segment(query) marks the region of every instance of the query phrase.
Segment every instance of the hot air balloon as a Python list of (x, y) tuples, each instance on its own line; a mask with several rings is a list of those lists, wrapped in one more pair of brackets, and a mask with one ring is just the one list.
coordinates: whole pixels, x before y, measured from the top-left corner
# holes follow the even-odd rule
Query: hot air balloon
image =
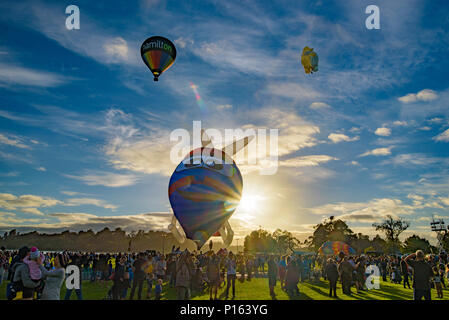
[(320, 255), (337, 255), (341, 252), (343, 252), (347, 255), (354, 254), (356, 253), (354, 249), (344, 242), (338, 241), (327, 241), (322, 244), (318, 251)]
[(171, 67), (176, 57), (176, 49), (173, 43), (169, 40), (163, 37), (158, 36), (154, 36), (149, 38), (144, 41), (141, 47), (141, 55), (144, 62), (154, 75), (154, 81), (158, 81), (158, 77), (166, 70)]
[(318, 55), (313, 50), (313, 48), (310, 48), (306, 46), (303, 50), (302, 52), (301, 59), (301, 63), (303, 66), (306, 74), (312, 73), (318, 71)]
[[(230, 156), (220, 149), (212, 148), (210, 139), (202, 132), (202, 146), (191, 151), (177, 167), (170, 178), (168, 194), (170, 203), (174, 213), (169, 229), (180, 244), (187, 238), (192, 240), (196, 243), (198, 250), (205, 244), (210, 237), (216, 234), (221, 236), (226, 247), (231, 244), (234, 234), (228, 221), (238, 205), (241, 197), (243, 185), (242, 176), (237, 166)], [(233, 155), (247, 145), (253, 137), (245, 137), (243, 141), (233, 142)], [(182, 231), (176, 226), (179, 221)], [(224, 150), (229, 150), (227, 146)]]

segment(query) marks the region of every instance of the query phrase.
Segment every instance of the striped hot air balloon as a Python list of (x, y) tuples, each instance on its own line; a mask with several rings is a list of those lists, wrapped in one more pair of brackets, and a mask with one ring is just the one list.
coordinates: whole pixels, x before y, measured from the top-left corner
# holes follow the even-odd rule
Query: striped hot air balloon
[(173, 43), (169, 40), (163, 37), (158, 36), (154, 36), (149, 38), (144, 41), (141, 47), (141, 55), (144, 62), (151, 71), (154, 77), (154, 81), (158, 81), (158, 77), (173, 64), (176, 58), (176, 49)]
[[(182, 227), (188, 239), (194, 240), (200, 248), (210, 237), (215, 235), (223, 224), (232, 215), (240, 200), (243, 184), (240, 172), (234, 161), (225, 163), (226, 156), (223, 150), (208, 148), (200, 148), (192, 151), (176, 169), (169, 182), (169, 199), (175, 215)], [(196, 165), (194, 162), (196, 153), (201, 159)]]
[[(170, 178), (168, 191), (169, 199), (174, 215), (168, 228), (178, 242), (182, 243), (186, 239), (192, 240), (196, 243), (198, 251), (210, 237), (219, 236), (223, 239), (223, 245), (230, 246), (234, 233), (228, 221), (237, 207), (241, 197), (243, 185), (242, 176), (235, 162), (231, 157), (237, 152), (246, 146), (254, 137), (250, 136), (234, 142), (223, 150), (214, 148), (209, 137), (202, 131), (202, 147), (192, 150), (177, 167)], [(232, 154), (226, 154), (224, 150), (232, 150)], [(176, 227), (179, 222), (181, 230)]]

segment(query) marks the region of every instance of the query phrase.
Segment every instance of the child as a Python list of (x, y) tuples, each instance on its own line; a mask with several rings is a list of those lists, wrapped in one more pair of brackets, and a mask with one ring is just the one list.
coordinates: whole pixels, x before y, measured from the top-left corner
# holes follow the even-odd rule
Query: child
[(33, 282), (41, 284), (36, 288), (36, 291), (39, 295), (42, 291), (43, 287), (43, 283), (40, 283), (41, 282), (42, 277), (42, 273), (37, 262), (38, 259), (41, 258), (41, 261), (44, 261), (44, 255), (39, 251), (37, 247), (32, 247), (29, 256), (25, 257), (23, 261), (24, 263), (28, 265), (30, 274), (30, 277)]
[(162, 279), (158, 279), (157, 284), (155, 287), (155, 300), (159, 300), (161, 299), (162, 289), (162, 283), (163, 283)]
[(36, 247), (32, 247), (31, 250), (30, 255), (26, 257), (23, 261), (25, 263), (28, 265), (30, 273), (30, 277), (34, 282), (38, 282), (42, 279), (42, 274), (38, 264), (37, 261), (39, 257), (43, 260), (44, 260), (44, 256), (43, 255)]
[(442, 288), (441, 279), (438, 268), (435, 266), (433, 267), (434, 277), (434, 282), (435, 288), (437, 292), (437, 297), (442, 299), (443, 297), (443, 293)]

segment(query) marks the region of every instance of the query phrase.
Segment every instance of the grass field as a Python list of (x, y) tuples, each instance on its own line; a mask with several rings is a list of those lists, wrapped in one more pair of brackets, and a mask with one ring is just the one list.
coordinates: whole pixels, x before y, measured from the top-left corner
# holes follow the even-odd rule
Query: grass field
[[(328, 284), (326, 281), (314, 282), (310, 281), (299, 284), (300, 295), (296, 297), (289, 297), (280, 287), (279, 282), (275, 289), (278, 300), (342, 300), (412, 300), (412, 289), (405, 289), (400, 285), (381, 281), (379, 290), (366, 291), (359, 294), (355, 293), (355, 289), (351, 288), (353, 292), (352, 296), (343, 295), (341, 291), (341, 285), (338, 283), (337, 292), (338, 298), (332, 298), (328, 297)], [(243, 283), (236, 281), (236, 300), (271, 300), (268, 289), (268, 280), (265, 278), (253, 278), (250, 282), (246, 281)], [(101, 300), (105, 298), (108, 290), (112, 285), (110, 281), (104, 285), (87, 281), (83, 281), (82, 286), (82, 292), (84, 300)], [(171, 300), (176, 299), (176, 294), (174, 289), (168, 287), (168, 284), (164, 284), (162, 300)], [(205, 293), (203, 294), (192, 294), (192, 300), (209, 300), (209, 295)], [(0, 299), (4, 301), (6, 290), (6, 283), (3, 283), (0, 288)], [(225, 287), (219, 290), (218, 297), (223, 300), (225, 296)], [(444, 288), (444, 300), (449, 300), (449, 290)], [(437, 301), (436, 291), (432, 288), (432, 299)], [(145, 281), (142, 297), (146, 298), (146, 283)], [(61, 291), (61, 299), (63, 299), (65, 294), (65, 285)], [(76, 299), (75, 291), (70, 299)], [(128, 297), (130, 291), (128, 289)]]

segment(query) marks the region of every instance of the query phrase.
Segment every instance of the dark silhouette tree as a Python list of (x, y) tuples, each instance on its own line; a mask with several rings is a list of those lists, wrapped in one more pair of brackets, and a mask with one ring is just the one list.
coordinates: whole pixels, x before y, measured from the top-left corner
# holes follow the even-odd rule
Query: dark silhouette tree
[(373, 223), (373, 227), (374, 227), (376, 231), (380, 231), (384, 233), (387, 239), (388, 244), (390, 245), (390, 250), (394, 252), (398, 251), (400, 247), (400, 242), (399, 237), (401, 233), (402, 233), (410, 227), (410, 222), (406, 221), (401, 218), (395, 219), (390, 215), (387, 215), (386, 219), (379, 223)]

